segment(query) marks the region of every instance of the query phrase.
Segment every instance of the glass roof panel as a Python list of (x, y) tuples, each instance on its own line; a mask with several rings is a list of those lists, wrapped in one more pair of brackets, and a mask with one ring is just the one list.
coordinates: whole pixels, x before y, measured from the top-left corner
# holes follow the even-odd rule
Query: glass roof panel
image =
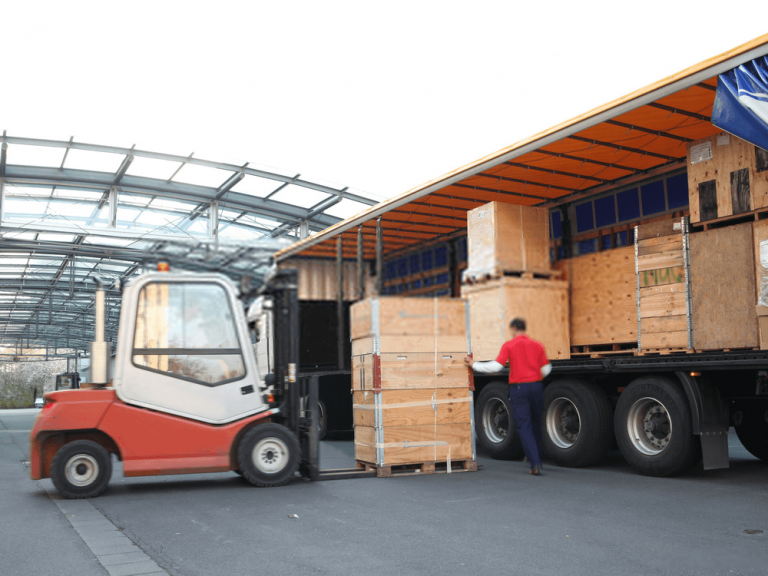
[(351, 217), (368, 208), (370, 206), (348, 199), (342, 199), (339, 203), (331, 207), (324, 212), (325, 213), (331, 216), (344, 219)]
[[(96, 206), (83, 203), (69, 203), (52, 201), (49, 206), (48, 213), (55, 214), (63, 216), (82, 217), (78, 219), (89, 219)], [(103, 208), (101, 212), (105, 211)]]
[(162, 226), (172, 222), (178, 222), (181, 218), (170, 215), (154, 212), (150, 210), (144, 210), (135, 221), (138, 223), (151, 226)]
[(134, 159), (127, 171), (126, 174), (136, 176), (164, 180), (168, 180), (178, 168), (181, 163), (138, 156), (134, 156)]
[(187, 232), (194, 234), (201, 235), (208, 235), (208, 219), (197, 218), (188, 229)]
[(67, 157), (65, 165), (65, 169), (76, 169), (100, 172), (115, 173), (119, 168), (125, 156), (126, 155), (86, 150), (71, 149)]
[(45, 211), (46, 203), (35, 200), (23, 199), (9, 199), (7, 198), (3, 207), (3, 214), (4, 218), (12, 215), (35, 214), (43, 214)]
[(15, 257), (4, 258), (0, 259), (4, 267), (9, 265), (18, 264), (26, 265), (28, 258), (28, 254), (27, 257), (19, 257), (13, 258)]
[(259, 177), (246, 174), (244, 178), (235, 186), (232, 189), (233, 191), (258, 197), (264, 197), (276, 189), (283, 184), (283, 182)]
[(233, 172), (191, 164), (185, 164), (178, 174), (175, 176), (174, 181), (215, 188), (219, 188), (233, 173)]
[(151, 202), (150, 207), (156, 207), (191, 212), (197, 204), (196, 202), (185, 202), (179, 201), (160, 198), (156, 198)]
[(104, 191), (92, 190), (78, 190), (70, 188), (57, 187), (54, 193), (54, 197), (68, 198), (90, 200), (96, 201), (100, 200), (104, 193)]
[(91, 235), (84, 240), (84, 244), (112, 246), (125, 247), (130, 245), (136, 240), (132, 239), (118, 238), (113, 238), (102, 236)]
[(43, 241), (62, 242), (72, 242), (75, 238), (75, 236), (70, 234), (43, 233), (42, 233), (40, 233), (38, 239)]
[(298, 186), (289, 184), (279, 192), (270, 198), (273, 200), (298, 206), (305, 208), (309, 208), (324, 200), (330, 198), (329, 194)]
[(235, 225), (229, 225), (225, 228), (220, 228), (219, 236), (223, 238), (242, 240), (247, 240), (262, 236), (265, 234), (257, 231), (248, 229)]
[(0, 237), (8, 239), (19, 240), (34, 240), (37, 233), (31, 232), (27, 232), (9, 231), (0, 234)]
[(52, 192), (52, 187), (41, 187), (8, 185), (6, 188), (6, 193), (7, 197), (41, 197), (50, 196)]
[(54, 167), (58, 168), (61, 164), (65, 150), (58, 147), (40, 146), (16, 144), (9, 144), (7, 152), (7, 164), (14, 165), (36, 166), (47, 167)]

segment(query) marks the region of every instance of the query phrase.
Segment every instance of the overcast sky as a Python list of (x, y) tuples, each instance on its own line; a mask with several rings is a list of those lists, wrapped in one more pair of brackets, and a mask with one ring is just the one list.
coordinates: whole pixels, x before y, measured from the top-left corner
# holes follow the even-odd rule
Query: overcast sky
[(765, 1), (564, 2), (336, 1), (151, 1), (45, 2), (0, 0), (3, 50), (0, 83), (0, 129), (14, 135), (116, 145), (239, 163), (299, 173), (307, 179), (347, 186), (382, 198), (395, 195), (494, 151), (766, 33)]

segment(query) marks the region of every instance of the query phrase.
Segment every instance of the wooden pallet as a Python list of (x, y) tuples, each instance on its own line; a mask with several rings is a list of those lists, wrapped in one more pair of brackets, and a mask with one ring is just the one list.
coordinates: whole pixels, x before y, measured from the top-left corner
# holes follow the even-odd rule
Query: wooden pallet
[(636, 341), (631, 343), (598, 344), (577, 346), (571, 346), (571, 356), (587, 355), (594, 354), (621, 354), (632, 353), (637, 347)]
[(524, 271), (518, 270), (509, 270), (497, 268), (492, 270), (485, 270), (477, 272), (471, 272), (468, 274), (463, 274), (463, 284), (479, 284), (490, 281), (496, 280), (502, 277), (513, 277), (525, 279), (559, 279), (562, 275), (562, 270), (528, 270)]
[(431, 474), (438, 473), (476, 471), (479, 469), (475, 460), (460, 460), (458, 461), (451, 461), (449, 471), (448, 462), (431, 462), (395, 465), (378, 466), (372, 463), (360, 461), (356, 461), (356, 468), (368, 471), (375, 471), (378, 478), (407, 475), (422, 474)]

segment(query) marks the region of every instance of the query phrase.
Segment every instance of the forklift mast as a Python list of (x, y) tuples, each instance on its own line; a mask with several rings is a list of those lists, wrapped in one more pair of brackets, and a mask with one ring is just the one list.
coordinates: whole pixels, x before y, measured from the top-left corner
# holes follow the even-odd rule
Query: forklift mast
[(285, 425), (298, 437), (302, 453), (300, 472), (311, 479), (317, 479), (319, 474), (319, 441), (317, 421), (318, 417), (318, 376), (304, 377), (298, 374), (299, 358), (299, 330), (298, 271), (294, 269), (277, 269), (263, 290), (263, 294), (271, 297), (273, 302), (272, 308), (274, 331), (274, 391)]

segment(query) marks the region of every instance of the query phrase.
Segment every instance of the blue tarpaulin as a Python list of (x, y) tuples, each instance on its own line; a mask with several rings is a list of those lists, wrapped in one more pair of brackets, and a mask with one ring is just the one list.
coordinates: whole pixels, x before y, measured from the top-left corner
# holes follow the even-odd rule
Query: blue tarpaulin
[(712, 124), (738, 137), (762, 148), (768, 150), (768, 57), (764, 56), (737, 67), (719, 76), (712, 116)]

